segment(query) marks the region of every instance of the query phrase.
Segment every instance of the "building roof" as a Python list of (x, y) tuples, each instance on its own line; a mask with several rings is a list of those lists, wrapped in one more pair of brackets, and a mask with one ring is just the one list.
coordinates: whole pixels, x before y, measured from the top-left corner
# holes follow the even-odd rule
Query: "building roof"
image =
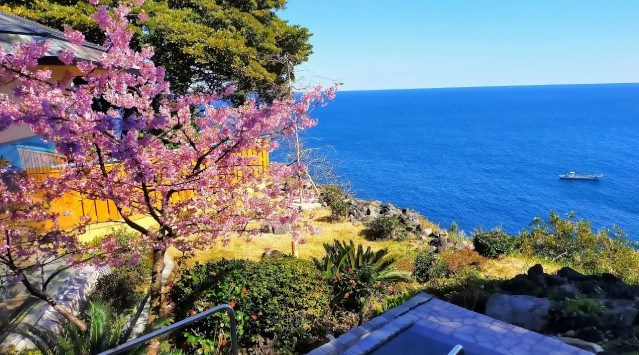
[(437, 299), (425, 293), (421, 293), (410, 300), (355, 328), (324, 345), (310, 352), (309, 355), (331, 355), (335, 354), (356, 355), (371, 354), (375, 355), (398, 354), (406, 355), (417, 354), (516, 354), (520, 355), (535, 354), (566, 354), (583, 355), (591, 353), (566, 344), (559, 340), (477, 313)]
[(71, 49), (75, 53), (75, 57), (83, 60), (98, 61), (106, 49), (94, 43), (86, 42), (81, 46), (75, 45), (67, 41), (63, 32), (24, 18), (15, 15), (0, 11), (0, 48), (6, 53), (11, 53), (13, 45), (21, 43), (29, 43), (35, 40), (48, 40), (51, 44), (51, 49), (44, 55), (50, 60), (57, 60), (57, 56), (66, 49)]

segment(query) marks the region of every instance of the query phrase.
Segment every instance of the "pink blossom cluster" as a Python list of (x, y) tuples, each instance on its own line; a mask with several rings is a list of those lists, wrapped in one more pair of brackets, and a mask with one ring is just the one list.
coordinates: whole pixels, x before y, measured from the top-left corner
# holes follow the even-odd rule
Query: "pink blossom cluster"
[[(100, 5), (93, 18), (106, 35), (105, 52), (97, 63), (74, 58), (73, 52), (63, 52), (59, 58), (65, 63), (75, 65), (84, 74), (80, 79), (69, 75), (59, 81), (51, 79), (51, 71), (37, 66), (49, 46), (46, 42), (16, 45), (11, 54), (0, 53), (0, 83), (18, 83), (12, 95), (0, 94), (0, 131), (17, 124), (27, 124), (35, 132), (54, 144), (57, 152), (65, 156), (68, 163), (61, 166), (59, 178), (47, 179), (41, 186), (22, 179), (18, 191), (10, 192), (7, 183), (0, 184), (0, 205), (29, 206), (28, 211), (17, 209), (0, 215), (0, 228), (7, 237), (0, 237), (0, 258), (7, 256), (7, 249), (24, 260), (32, 256), (28, 250), (39, 249), (52, 253), (80, 249), (78, 242), (66, 232), (46, 236), (55, 239), (47, 243), (16, 228), (12, 221), (27, 220), (37, 223), (57, 218), (47, 212), (46, 204), (56, 196), (73, 191), (91, 198), (112, 201), (126, 224), (141, 235), (126, 247), (137, 256), (144, 246), (159, 251), (173, 245), (186, 253), (224, 243), (238, 232), (251, 236), (258, 233), (259, 228), (248, 229), (249, 222), (299, 225), (298, 211), (290, 207), (297, 189), (282, 190), (281, 186), (292, 176), (305, 170), (303, 166), (287, 166), (274, 163), (264, 171), (255, 167), (258, 158), (239, 154), (244, 151), (274, 150), (277, 136), (288, 135), (316, 124), (308, 112), (334, 96), (334, 88), (324, 91), (318, 88), (301, 96), (299, 100), (290, 98), (266, 104), (251, 100), (240, 106), (216, 105), (224, 96), (207, 93), (178, 96), (172, 94), (163, 69), (154, 65), (152, 48), (146, 47), (137, 52), (130, 47), (132, 35), (126, 19), (132, 8), (122, 2), (117, 8)], [(92, 253), (108, 256), (110, 263), (118, 263), (117, 242), (106, 237)], [(67, 27), (65, 33), (70, 43), (83, 44), (84, 35)], [(137, 223), (135, 216), (150, 216), (158, 224), (154, 229)], [(48, 192), (42, 203), (29, 200), (43, 190)], [(299, 239), (304, 231), (297, 228), (292, 233)], [(129, 5), (140, 6), (142, 1), (128, 1)]]

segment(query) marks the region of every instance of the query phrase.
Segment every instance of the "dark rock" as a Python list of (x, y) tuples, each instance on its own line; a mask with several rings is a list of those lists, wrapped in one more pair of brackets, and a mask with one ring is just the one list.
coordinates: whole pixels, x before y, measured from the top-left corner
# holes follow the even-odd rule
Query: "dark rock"
[(587, 326), (578, 330), (577, 333), (578, 338), (582, 339), (586, 341), (593, 342), (597, 343), (603, 340), (603, 337), (600, 331), (596, 328), (591, 326)]
[(544, 278), (545, 283), (550, 286), (557, 286), (565, 284), (566, 280), (566, 279), (556, 275), (545, 275)]
[(372, 206), (368, 206), (366, 209), (366, 216), (369, 218), (373, 219), (377, 217), (378, 217), (379, 213), (380, 213), (378, 209)]
[(286, 255), (282, 252), (278, 250), (267, 250), (262, 254), (262, 258), (271, 257), (281, 257)]
[(608, 298), (620, 298), (624, 299), (633, 300), (634, 298), (634, 293), (630, 286), (623, 282), (618, 281), (611, 283), (606, 283), (605, 290), (606, 288), (606, 294)]
[(545, 329), (547, 325), (547, 318), (551, 303), (549, 299), (545, 298), (538, 298), (530, 296), (518, 295), (492, 294), (489, 298), (486, 305), (486, 315), (505, 322), (523, 327), (524, 328), (535, 331), (541, 331)]
[(561, 294), (559, 295), (565, 298), (572, 298), (579, 293), (579, 289), (573, 285), (569, 284), (563, 284), (559, 286), (555, 289)]
[(287, 233), (290, 232), (291, 228), (292, 227), (288, 224), (282, 224), (284, 225), (279, 225), (274, 227), (273, 230), (273, 234), (278, 235), (282, 235)]
[(574, 284), (580, 291), (581, 293), (588, 294), (596, 293), (599, 289), (600, 283), (596, 280), (588, 279), (586, 278), (585, 280), (576, 282)]
[(273, 229), (272, 226), (268, 225), (263, 225), (260, 230), (262, 233), (266, 233), (270, 234), (273, 233)]
[(585, 341), (580, 339), (569, 337), (554, 337), (557, 339), (565, 343), (590, 352), (597, 354), (602, 352), (605, 350), (601, 346), (595, 343)]
[(548, 276), (543, 273), (543, 268), (541, 264), (536, 264), (530, 268), (527, 273), (528, 278), (537, 285), (537, 288), (542, 290), (548, 287), (545, 280), (545, 276)]
[(603, 282), (614, 283), (620, 281), (615, 275), (608, 273), (602, 273), (601, 275), (601, 279)]
[(569, 267), (564, 267), (558, 271), (557, 274), (558, 275), (566, 278), (570, 281), (578, 281), (583, 280), (587, 277), (580, 273)]
[(509, 292), (521, 294), (527, 294), (538, 290), (539, 288), (538, 284), (534, 281), (530, 279), (527, 275), (523, 274), (519, 274), (512, 279), (504, 281), (502, 285), (503, 289)]
[(624, 329), (629, 327), (633, 325), (639, 311), (635, 306), (634, 303), (626, 304), (620, 302), (612, 308), (609, 308), (605, 310), (602, 316), (602, 320), (605, 326), (609, 328), (618, 329)]
[(393, 204), (388, 203), (382, 203), (380, 206), (379, 213), (383, 215), (386, 215), (392, 213), (390, 212), (396, 208), (392, 205)]
[(543, 278), (544, 276), (543, 266), (540, 264), (536, 264), (530, 268), (527, 273), (530, 278)]
[(614, 299), (612, 300), (608, 300), (607, 304), (605, 305), (609, 308), (620, 307), (627, 307), (636, 306), (636, 304), (634, 301), (626, 299)]
[(440, 238), (434, 237), (436, 238), (432, 238), (429, 242), (429, 245), (436, 248), (440, 248), (444, 249), (449, 245), (449, 241), (448, 238), (444, 237), (438, 237)]

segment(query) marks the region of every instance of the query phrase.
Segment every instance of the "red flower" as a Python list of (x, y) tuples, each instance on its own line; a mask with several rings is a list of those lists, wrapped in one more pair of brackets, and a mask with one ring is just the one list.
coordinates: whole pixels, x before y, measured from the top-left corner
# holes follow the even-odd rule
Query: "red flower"
[(206, 311), (210, 310), (211, 308), (210, 307), (206, 307), (205, 310)]
[(190, 316), (194, 316), (196, 313), (192, 308), (189, 313)]
[(349, 293), (345, 293), (344, 296), (345, 299), (348, 299), (350, 295)]
[(236, 302), (234, 299), (230, 301), (230, 307), (233, 308), (235, 307), (236, 303)]
[(353, 272), (353, 269), (352, 268), (348, 268), (348, 272), (351, 273)]
[(227, 341), (226, 339), (222, 339), (221, 341), (221, 345), (224, 346), (226, 345)]
[(246, 295), (248, 292), (248, 290), (247, 289), (243, 289), (242, 292), (242, 294)]
[(257, 320), (257, 316), (256, 315), (252, 315), (252, 319), (255, 320)]

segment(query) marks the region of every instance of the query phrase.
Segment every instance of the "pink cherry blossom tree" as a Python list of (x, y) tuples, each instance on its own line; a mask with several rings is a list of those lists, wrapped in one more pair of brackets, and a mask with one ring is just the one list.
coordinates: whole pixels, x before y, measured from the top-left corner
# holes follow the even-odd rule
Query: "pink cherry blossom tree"
[[(75, 236), (79, 230), (62, 233), (56, 231), (57, 215), (48, 211), (48, 203), (57, 196), (38, 187), (36, 182), (17, 172), (10, 172), (7, 167), (0, 168), (0, 173), (4, 178), (0, 184), (0, 263), (5, 279), (11, 283), (21, 283), (30, 294), (46, 302), (60, 314), (85, 332), (86, 326), (73, 312), (57, 302), (48, 291), (48, 287), (53, 279), (70, 267), (94, 258), (89, 249), (84, 249), (85, 255), (81, 252)], [(47, 233), (42, 227), (47, 223), (53, 224), (53, 231)]]
[[(83, 74), (81, 78), (69, 76), (59, 81), (52, 80), (50, 70), (35, 67), (48, 48), (46, 41), (16, 46), (11, 56), (0, 52), (0, 83), (18, 82), (13, 97), (0, 94), (0, 131), (14, 124), (28, 124), (34, 131), (55, 144), (57, 151), (66, 157), (67, 163), (61, 166), (59, 178), (45, 180), (43, 187), (52, 195), (73, 191), (91, 198), (112, 201), (125, 224), (141, 235), (127, 246), (129, 254), (140, 255), (145, 247), (152, 251), (153, 265), (150, 280), (151, 308), (150, 323), (162, 312), (162, 272), (167, 248), (173, 246), (187, 254), (228, 242), (229, 238), (241, 233), (248, 239), (258, 234), (261, 224), (292, 224), (294, 240), (301, 238), (304, 230), (298, 219), (298, 210), (290, 208), (296, 189), (281, 190), (285, 181), (305, 167), (274, 164), (263, 170), (257, 167), (257, 158), (240, 154), (247, 151), (270, 151), (276, 148), (277, 137), (291, 135), (297, 130), (312, 127), (316, 122), (308, 115), (312, 109), (334, 95), (334, 88), (324, 91), (318, 88), (295, 99), (277, 101), (267, 105), (253, 99), (238, 108), (223, 103), (229, 88), (221, 88), (217, 93), (201, 93), (184, 96), (173, 96), (164, 77), (164, 68), (156, 67), (152, 60), (154, 49), (147, 47), (137, 52), (130, 47), (131, 33), (127, 27), (131, 7), (142, 3), (138, 0), (110, 8), (101, 5), (94, 17), (106, 36), (105, 53), (97, 63), (75, 58), (72, 51), (61, 52), (59, 60), (78, 67)], [(115, 243), (106, 238), (94, 253), (114, 264), (120, 263)], [(36, 238), (31, 242), (9, 247), (11, 240), (0, 239), (0, 251), (22, 252), (20, 248), (48, 248)], [(88, 255), (86, 247), (62, 231), (47, 237), (70, 245), (82, 255)], [(84, 37), (77, 31), (66, 29), (67, 40), (81, 45)], [(42, 220), (50, 218), (44, 205), (31, 209), (43, 214), (25, 219)], [(37, 189), (26, 183), (18, 199), (23, 201)], [(155, 222), (153, 227), (144, 226), (135, 216), (148, 216)], [(0, 219), (0, 229), (9, 230), (5, 220)]]

